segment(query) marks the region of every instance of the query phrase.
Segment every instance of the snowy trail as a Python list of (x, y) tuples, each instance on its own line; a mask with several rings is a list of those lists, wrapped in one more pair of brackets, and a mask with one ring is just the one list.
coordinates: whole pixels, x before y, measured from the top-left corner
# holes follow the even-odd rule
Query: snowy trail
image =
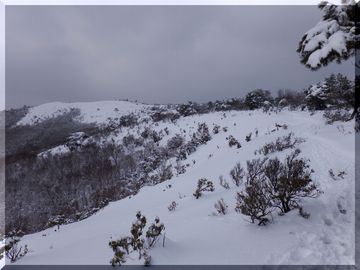
[[(229, 112), (225, 118), (219, 113), (183, 118), (175, 126), (168, 125), (172, 137), (180, 128), (187, 129), (196, 126), (198, 122), (207, 122), (210, 130), (213, 123), (228, 127), (228, 131), (213, 135), (213, 139), (190, 156), (188, 161), (191, 165), (184, 174), (152, 187), (145, 187), (135, 196), (111, 203), (98, 213), (83, 221), (63, 226), (56, 233), (53, 228), (24, 237), (22, 243), (28, 245), (31, 252), (17, 263), (22, 264), (108, 264), (113, 254), (108, 245), (111, 236), (115, 239), (128, 234), (137, 210), (141, 210), (150, 223), (158, 215), (166, 227), (166, 247), (159, 245), (150, 251), (155, 264), (354, 264), (354, 194), (355, 164), (353, 122), (326, 126), (320, 114), (310, 115), (306, 112), (296, 112), (284, 111), (278, 114), (267, 115), (255, 110), (255, 112)], [(311, 214), (310, 220), (304, 219), (294, 210), (284, 216), (274, 215), (274, 221), (269, 226), (261, 227), (249, 223), (247, 217), (235, 212), (235, 193), (240, 190), (230, 181), (229, 172), (239, 160), (244, 167), (247, 160), (261, 157), (253, 153), (265, 143), (273, 141), (278, 137), (286, 135), (290, 132), (307, 140), (298, 147), (302, 150), (301, 156), (309, 158), (311, 166), (315, 171), (314, 178), (319, 184), (324, 193), (319, 199), (304, 199), (304, 209)], [(206, 194), (197, 201), (192, 195), (198, 179), (204, 177), (213, 180), (216, 192)], [(222, 197), (229, 206), (229, 213), (224, 216), (213, 216), (215, 202)], [(346, 170), (346, 175), (343, 180), (335, 181), (330, 178), (328, 172), (331, 167), (335, 171)], [(231, 134), (239, 139), (242, 145), (240, 149), (230, 148), (225, 137)], [(289, 125), (288, 129), (268, 133), (276, 122)], [(222, 174), (232, 187), (227, 191), (219, 185), (218, 178)], [(249, 142), (244, 142), (245, 135), (259, 128), (259, 136), (254, 138)], [(172, 201), (176, 201), (179, 205), (174, 212), (169, 212), (167, 208)], [(282, 159), (289, 151), (271, 154)], [(127, 264), (139, 264), (138, 259), (128, 260)], [(346, 210), (346, 214), (339, 213), (340, 206)], [(166, 124), (160, 124), (159, 129), (164, 128)], [(190, 160), (197, 160), (194, 165)], [(171, 184), (171, 188), (166, 187)]]

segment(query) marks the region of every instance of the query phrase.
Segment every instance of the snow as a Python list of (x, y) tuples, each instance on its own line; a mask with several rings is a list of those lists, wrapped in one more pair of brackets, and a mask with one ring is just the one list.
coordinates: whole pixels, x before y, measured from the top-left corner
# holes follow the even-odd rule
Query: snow
[(333, 51), (337, 52), (340, 55), (347, 53), (346, 40), (347, 42), (347, 35), (343, 32), (339, 31), (331, 35), (321, 48), (318, 49), (313, 52), (309, 57), (309, 58), (307, 62), (310, 66), (314, 68), (318, 66), (320, 64), (321, 60), (325, 58)]
[(111, 119), (120, 118), (121, 116), (149, 109), (149, 105), (140, 104), (124, 101), (99, 101), (97, 102), (84, 102), (70, 103), (56, 102), (43, 104), (35, 107), (30, 108), (28, 113), (16, 124), (19, 125), (25, 125), (39, 123), (47, 119), (60, 116), (71, 111), (71, 109), (80, 109), (80, 114), (77, 118), (77, 120), (83, 123), (94, 123), (101, 124), (108, 123)]
[[(2, 255), (4, 256), (1, 260), (0, 258), (0, 269), (4, 267), (5, 266), (5, 255), (4, 252)], [(5, 239), (0, 239), (0, 249), (2, 249), (5, 245)]]
[[(111, 203), (93, 216), (79, 222), (61, 226), (58, 231), (52, 228), (23, 237), (21, 244), (29, 246), (29, 253), (16, 263), (27, 265), (66, 264), (79, 265), (90, 264), (107, 265), (114, 254), (107, 244), (111, 238), (116, 239), (129, 234), (131, 224), (140, 209), (150, 225), (157, 215), (166, 227), (166, 239), (164, 249), (160, 243), (149, 251), (155, 265), (182, 265), (275, 264), (354, 264), (355, 234), (354, 222), (355, 200), (354, 186), (355, 180), (355, 155), (354, 122), (336, 122), (332, 125), (326, 125), (321, 113), (316, 113), (311, 116), (307, 111), (292, 111), (284, 110), (278, 113), (266, 114), (260, 111), (233, 111), (225, 113), (220, 112), (180, 118), (176, 124), (160, 122), (156, 129), (168, 128), (170, 132), (168, 139), (184, 128), (189, 133), (193, 132), (199, 122), (207, 122), (210, 131), (215, 123), (228, 128), (228, 132), (224, 132), (221, 127), (219, 134), (212, 134), (212, 140), (202, 146), (185, 161), (191, 164), (185, 173), (155, 186), (142, 188), (137, 195)], [(312, 215), (309, 219), (302, 218), (295, 210), (283, 216), (274, 215), (272, 224), (262, 227), (249, 223), (247, 217), (234, 211), (236, 191), (242, 190), (232, 183), (229, 176), (230, 171), (238, 161), (244, 166), (247, 160), (261, 157), (253, 153), (266, 143), (274, 141), (278, 137), (286, 135), (292, 131), (297, 136), (307, 140), (298, 147), (302, 150), (301, 156), (310, 159), (310, 163), (315, 172), (314, 178), (324, 192), (318, 199), (303, 199), (304, 210)], [(59, 110), (66, 110), (72, 106), (57, 103), (35, 107), (21, 120), (21, 124), (31, 123), (34, 115), (41, 115), (41, 119), (54, 115)], [(97, 113), (93, 109), (101, 106), (101, 111), (112, 112), (115, 105), (121, 108), (120, 103), (110, 103), (76, 104), (81, 110), (86, 122)], [(214, 182), (215, 191), (206, 193), (198, 201), (192, 194), (196, 187), (198, 179), (204, 177)], [(229, 214), (222, 216), (213, 216), (214, 205), (221, 197), (228, 205)], [(330, 168), (337, 172), (345, 169), (346, 173), (343, 179), (336, 181), (330, 178), (328, 172)], [(241, 149), (230, 148), (225, 138), (232, 134), (242, 145)], [(231, 188), (227, 190), (221, 187), (218, 180), (221, 174), (229, 182)], [(249, 142), (245, 142), (245, 136), (257, 128), (260, 134)], [(275, 123), (289, 125), (287, 130), (281, 129), (271, 132), (275, 127)], [(173, 200), (178, 204), (175, 211), (169, 212), (168, 207)], [(141, 264), (134, 254), (127, 264)], [(289, 151), (271, 154), (282, 159)], [(137, 110), (138, 106), (126, 106), (126, 111)], [(100, 122), (106, 117), (99, 115), (94, 118)], [(340, 213), (339, 208), (346, 208), (346, 214)], [(190, 160), (196, 160), (195, 165)], [(51, 108), (50, 112), (45, 110)]]

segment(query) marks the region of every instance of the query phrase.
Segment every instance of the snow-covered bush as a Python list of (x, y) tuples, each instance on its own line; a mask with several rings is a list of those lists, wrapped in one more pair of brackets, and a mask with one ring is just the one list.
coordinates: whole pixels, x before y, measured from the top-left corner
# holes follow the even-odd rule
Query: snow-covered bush
[(151, 117), (154, 122), (165, 121), (169, 121), (174, 122), (178, 119), (180, 118), (180, 114), (176, 112), (170, 111), (164, 109), (154, 112), (151, 116)]
[[(144, 259), (144, 265), (147, 266), (151, 264), (151, 257), (148, 251), (150, 248), (154, 246), (159, 237), (165, 229), (164, 224), (160, 222), (160, 220), (157, 216), (154, 223), (150, 225), (146, 233), (147, 245), (145, 243), (145, 239), (141, 236), (143, 235), (143, 231), (146, 225), (146, 219), (139, 210), (136, 215), (136, 219), (133, 223), (130, 230), (131, 236), (122, 237), (120, 240), (113, 240), (109, 242), (109, 246), (114, 252), (114, 256), (110, 262), (112, 266), (120, 265), (126, 262), (127, 256), (132, 252), (137, 251), (139, 255), (139, 260)], [(163, 243), (164, 247), (165, 236), (164, 234)]]
[(144, 244), (144, 239), (142, 238), (143, 230), (146, 225), (146, 217), (142, 215), (139, 210), (136, 215), (136, 221), (133, 222), (130, 232), (131, 236), (127, 237), (123, 237), (119, 240), (114, 240), (109, 242), (109, 247), (111, 247), (114, 252), (114, 256), (110, 262), (112, 266), (119, 265), (126, 262), (126, 255), (133, 251), (138, 251), (140, 260), (146, 251)]
[(58, 230), (60, 227), (60, 225), (64, 224), (66, 221), (66, 219), (64, 215), (56, 215), (58, 216), (51, 217), (45, 226), (45, 227), (49, 228), (50, 227), (57, 226)]
[(228, 206), (223, 199), (222, 197), (221, 199), (216, 202), (214, 206), (217, 212), (217, 214), (224, 215), (226, 215), (228, 211)]
[[(153, 247), (159, 238), (159, 237), (161, 234), (165, 229), (165, 227), (163, 223), (161, 223), (159, 217), (156, 217), (154, 222), (148, 229), (146, 233), (146, 236), (149, 248)], [(164, 246), (164, 241), (163, 244)]]
[(252, 133), (250, 133), (247, 135), (246, 136), (245, 138), (246, 142), (250, 142), (251, 140)]
[(186, 166), (182, 164), (180, 160), (177, 160), (176, 162), (176, 166), (175, 164), (174, 168), (176, 171), (176, 175), (184, 174), (186, 171)]
[(109, 242), (109, 247), (111, 247), (114, 253), (114, 257), (110, 260), (110, 263), (112, 266), (121, 265), (121, 264), (126, 262), (126, 255), (129, 254), (129, 250), (130, 242), (131, 241), (129, 237), (125, 237), (118, 240)]
[(336, 175), (332, 169), (331, 169), (328, 171), (330, 176), (333, 180), (337, 181), (341, 179), (344, 179), (344, 175), (346, 175), (346, 172), (344, 171), (339, 171)]
[(201, 144), (205, 144), (209, 141), (211, 140), (211, 136), (209, 132), (209, 129), (206, 123), (205, 122), (203, 123), (198, 124), (198, 126), (197, 130), (193, 135), (192, 141), (197, 144), (199, 145)]
[(290, 107), (292, 109), (294, 109), (300, 107), (304, 102), (305, 95), (304, 95), (303, 91), (296, 91), (289, 89), (281, 89), (277, 91), (277, 96), (275, 100), (275, 104), (277, 104), (279, 110), (286, 107)]
[(220, 129), (220, 126), (219, 125), (215, 125), (213, 128), (212, 132), (215, 134), (218, 134)]
[(229, 147), (236, 146), (236, 148), (241, 148), (241, 145), (237, 139), (236, 139), (231, 135), (230, 134), (228, 138), (227, 136)]
[(165, 181), (171, 179), (173, 175), (172, 169), (172, 165), (171, 164), (167, 165), (166, 161), (162, 161), (160, 165), (156, 170), (157, 173), (156, 176), (157, 181), (154, 184), (160, 183)]
[(242, 184), (243, 179), (245, 175), (244, 169), (241, 165), (240, 163), (237, 163), (234, 168), (230, 171), (230, 175), (235, 185), (238, 187)]
[(170, 212), (175, 211), (175, 210), (178, 205), (175, 201), (172, 201), (170, 205), (169, 204), (168, 209)]
[(131, 114), (121, 116), (119, 121), (119, 125), (125, 127), (132, 127), (138, 124), (137, 120), (138, 118), (135, 114), (131, 113)]
[(28, 253), (28, 249), (27, 245), (23, 246), (20, 246), (19, 243), (21, 239), (22, 236), (24, 235), (22, 231), (13, 231), (8, 234), (8, 235), (4, 249), (5, 249), (5, 254), (8, 259), (13, 263), (23, 257)]
[(167, 143), (167, 147), (170, 151), (174, 151), (181, 147), (184, 143), (185, 140), (184, 139), (181, 135), (177, 134), (175, 136), (169, 139)]
[(346, 110), (337, 109), (333, 110), (330, 109), (326, 110), (325, 109), (323, 116), (326, 120), (327, 125), (328, 124), (332, 124), (337, 121), (341, 121), (343, 122), (347, 121), (351, 118), (351, 114)]
[(202, 178), (198, 180), (197, 188), (193, 194), (193, 196), (197, 199), (201, 197), (203, 192), (207, 191), (209, 192), (213, 192), (215, 189), (212, 181), (210, 181), (205, 178)]

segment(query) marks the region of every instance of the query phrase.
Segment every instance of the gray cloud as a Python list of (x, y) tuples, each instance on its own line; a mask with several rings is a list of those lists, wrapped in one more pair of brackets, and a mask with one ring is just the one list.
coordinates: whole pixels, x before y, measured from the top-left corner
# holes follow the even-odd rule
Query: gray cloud
[(175, 6), (169, 7), (150, 6), (6, 6), (6, 107), (18, 107), (24, 104), (34, 105), (54, 101), (86, 101), (128, 98), (150, 103), (175, 103), (189, 100), (204, 101), (242, 96), (248, 91), (259, 87), (275, 91), (280, 88), (302, 89), (312, 83), (319, 81), (332, 72), (340, 72), (352, 77), (354, 72), (351, 60), (341, 65), (334, 64), (315, 72), (310, 71), (301, 65), (296, 50), (297, 44), (303, 33), (320, 20), (321, 14), (315, 6), (255, 6), (219, 7)]

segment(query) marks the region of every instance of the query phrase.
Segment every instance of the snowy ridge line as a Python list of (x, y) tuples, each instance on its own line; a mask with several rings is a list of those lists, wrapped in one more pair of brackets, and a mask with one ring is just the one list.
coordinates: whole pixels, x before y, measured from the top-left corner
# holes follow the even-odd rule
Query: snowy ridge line
[(143, 104), (124, 101), (100, 101), (98, 102), (82, 102), (70, 103), (56, 102), (43, 104), (35, 107), (30, 108), (28, 113), (16, 124), (19, 125), (29, 125), (36, 124), (51, 118), (57, 117), (76, 109), (80, 110), (80, 115), (75, 119), (83, 123), (93, 123), (102, 124), (106, 123), (110, 120), (132, 113), (140, 112), (148, 110), (151, 106)]

